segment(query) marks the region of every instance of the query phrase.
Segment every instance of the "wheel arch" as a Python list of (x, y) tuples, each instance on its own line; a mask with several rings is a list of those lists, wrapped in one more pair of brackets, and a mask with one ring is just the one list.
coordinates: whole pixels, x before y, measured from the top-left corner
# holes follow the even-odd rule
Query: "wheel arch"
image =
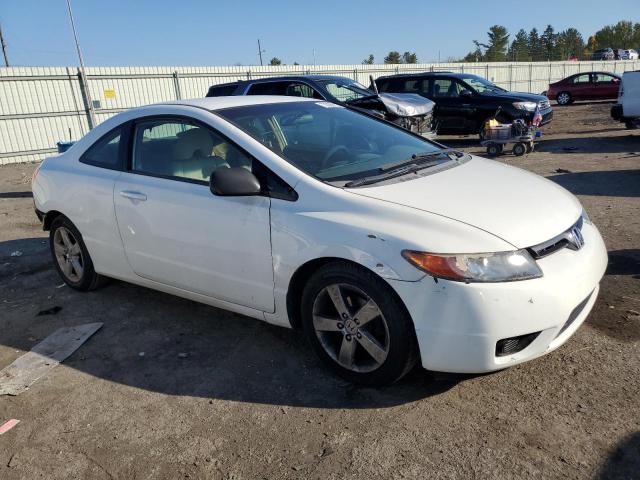
[(373, 274), (384, 282), (405, 311), (406, 315), (411, 318), (409, 311), (401, 297), (389, 283), (381, 275), (364, 265), (355, 261), (346, 258), (329, 256), (312, 259), (299, 266), (290, 278), (286, 296), (286, 305), (288, 318), (292, 328), (298, 330), (302, 328), (301, 307), (302, 309), (302, 295), (304, 287), (313, 274), (325, 265), (336, 262), (345, 263), (367, 271)]
[(44, 215), (43, 224), (43, 230), (48, 231), (49, 231), (54, 220), (60, 216), (63, 215), (62, 212), (55, 210), (50, 210)]

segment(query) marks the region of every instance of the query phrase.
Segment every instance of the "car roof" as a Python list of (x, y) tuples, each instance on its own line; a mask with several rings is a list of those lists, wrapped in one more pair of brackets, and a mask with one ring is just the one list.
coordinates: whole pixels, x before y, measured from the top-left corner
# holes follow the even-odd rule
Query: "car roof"
[(356, 81), (347, 77), (332, 75), (311, 74), (309, 75), (297, 75), (274, 77), (266, 77), (247, 80), (239, 80), (234, 82), (212, 85), (210, 88), (244, 84), (265, 83), (276, 81), (301, 81), (338, 80), (352, 82)]
[(459, 78), (467, 77), (472, 76), (478, 76), (470, 73), (455, 72), (449, 71), (426, 71), (428, 72), (408, 73), (397, 74), (379, 77), (375, 80), (399, 78), (420, 77), (430, 76), (445, 75), (450, 77)]
[(254, 105), (284, 103), (318, 101), (318, 99), (314, 99), (301, 97), (292, 97), (272, 95), (255, 95), (251, 96), (232, 96), (210, 97), (180, 100), (155, 104), (156, 105), (182, 105), (195, 107), (213, 111), (228, 108)]

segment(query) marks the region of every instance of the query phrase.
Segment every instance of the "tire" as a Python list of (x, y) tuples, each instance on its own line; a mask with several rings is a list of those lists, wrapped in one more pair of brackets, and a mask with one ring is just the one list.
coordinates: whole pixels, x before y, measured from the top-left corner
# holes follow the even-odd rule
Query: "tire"
[(308, 281), (302, 295), (302, 323), (305, 336), (319, 357), (336, 373), (349, 381), (378, 388), (399, 381), (415, 364), (418, 350), (413, 323), (404, 306), (390, 286), (372, 272), (348, 262), (337, 261), (322, 266)]
[(625, 127), (630, 130), (638, 129), (639, 127), (638, 123), (634, 120), (629, 120), (625, 121)]
[(67, 217), (60, 215), (54, 219), (51, 225), (49, 239), (50, 249), (55, 267), (64, 282), (72, 288), (81, 291), (92, 291), (103, 284), (104, 278), (95, 272), (93, 263), (79, 231)]
[(497, 144), (492, 144), (488, 145), (486, 150), (488, 156), (493, 157), (500, 155), (500, 154), (502, 150), (501, 145)]
[(524, 143), (519, 142), (514, 145), (513, 150), (513, 154), (516, 156), (521, 156), (525, 154), (527, 149)]
[(531, 153), (533, 152), (535, 147), (533, 142), (526, 144), (526, 153)]
[(558, 93), (556, 97), (556, 101), (558, 105), (565, 106), (571, 104), (573, 101), (571, 94), (568, 92), (565, 91)]

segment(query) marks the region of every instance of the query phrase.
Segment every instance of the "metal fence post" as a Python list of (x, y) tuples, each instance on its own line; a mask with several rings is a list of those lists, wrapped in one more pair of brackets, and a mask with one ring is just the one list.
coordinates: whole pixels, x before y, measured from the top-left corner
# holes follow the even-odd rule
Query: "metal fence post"
[(175, 93), (175, 95), (177, 100), (181, 100), (182, 96), (179, 81), (179, 76), (178, 71), (174, 71), (173, 74)]
[(509, 90), (513, 91), (513, 63), (510, 63), (509, 68)]
[(88, 88), (88, 84), (87, 79), (82, 70), (78, 69), (78, 74), (79, 83), (88, 123), (89, 130), (93, 129), (96, 125), (95, 114), (90, 94)]
[(488, 81), (489, 79), (489, 66), (488, 62), (485, 66), (485, 77)]
[(529, 93), (531, 93), (533, 89), (532, 88), (532, 71), (533, 67), (532, 63), (529, 63)]

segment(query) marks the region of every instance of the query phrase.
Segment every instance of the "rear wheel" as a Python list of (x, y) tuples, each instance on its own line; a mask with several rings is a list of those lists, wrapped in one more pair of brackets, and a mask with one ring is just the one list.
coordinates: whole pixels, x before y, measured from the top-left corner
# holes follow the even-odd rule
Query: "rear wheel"
[(102, 282), (103, 278), (95, 272), (91, 258), (79, 231), (67, 217), (61, 215), (53, 220), (50, 230), (50, 248), (56, 269), (66, 284), (75, 289), (82, 291), (89, 291), (98, 287)]
[(335, 262), (321, 267), (311, 278), (304, 289), (302, 301), (302, 317), (305, 336), (321, 359), (334, 371), (348, 380), (371, 386), (384, 386), (395, 382), (408, 372), (415, 363), (417, 355), (417, 345), (412, 321), (399, 299), (384, 281), (368, 270), (346, 262)]
[(573, 102), (572, 97), (570, 93), (568, 92), (561, 92), (556, 96), (556, 100), (558, 104), (564, 106), (569, 104)]
[(513, 148), (513, 154), (516, 156), (521, 156), (525, 154), (526, 152), (526, 147), (524, 143), (516, 143)]

